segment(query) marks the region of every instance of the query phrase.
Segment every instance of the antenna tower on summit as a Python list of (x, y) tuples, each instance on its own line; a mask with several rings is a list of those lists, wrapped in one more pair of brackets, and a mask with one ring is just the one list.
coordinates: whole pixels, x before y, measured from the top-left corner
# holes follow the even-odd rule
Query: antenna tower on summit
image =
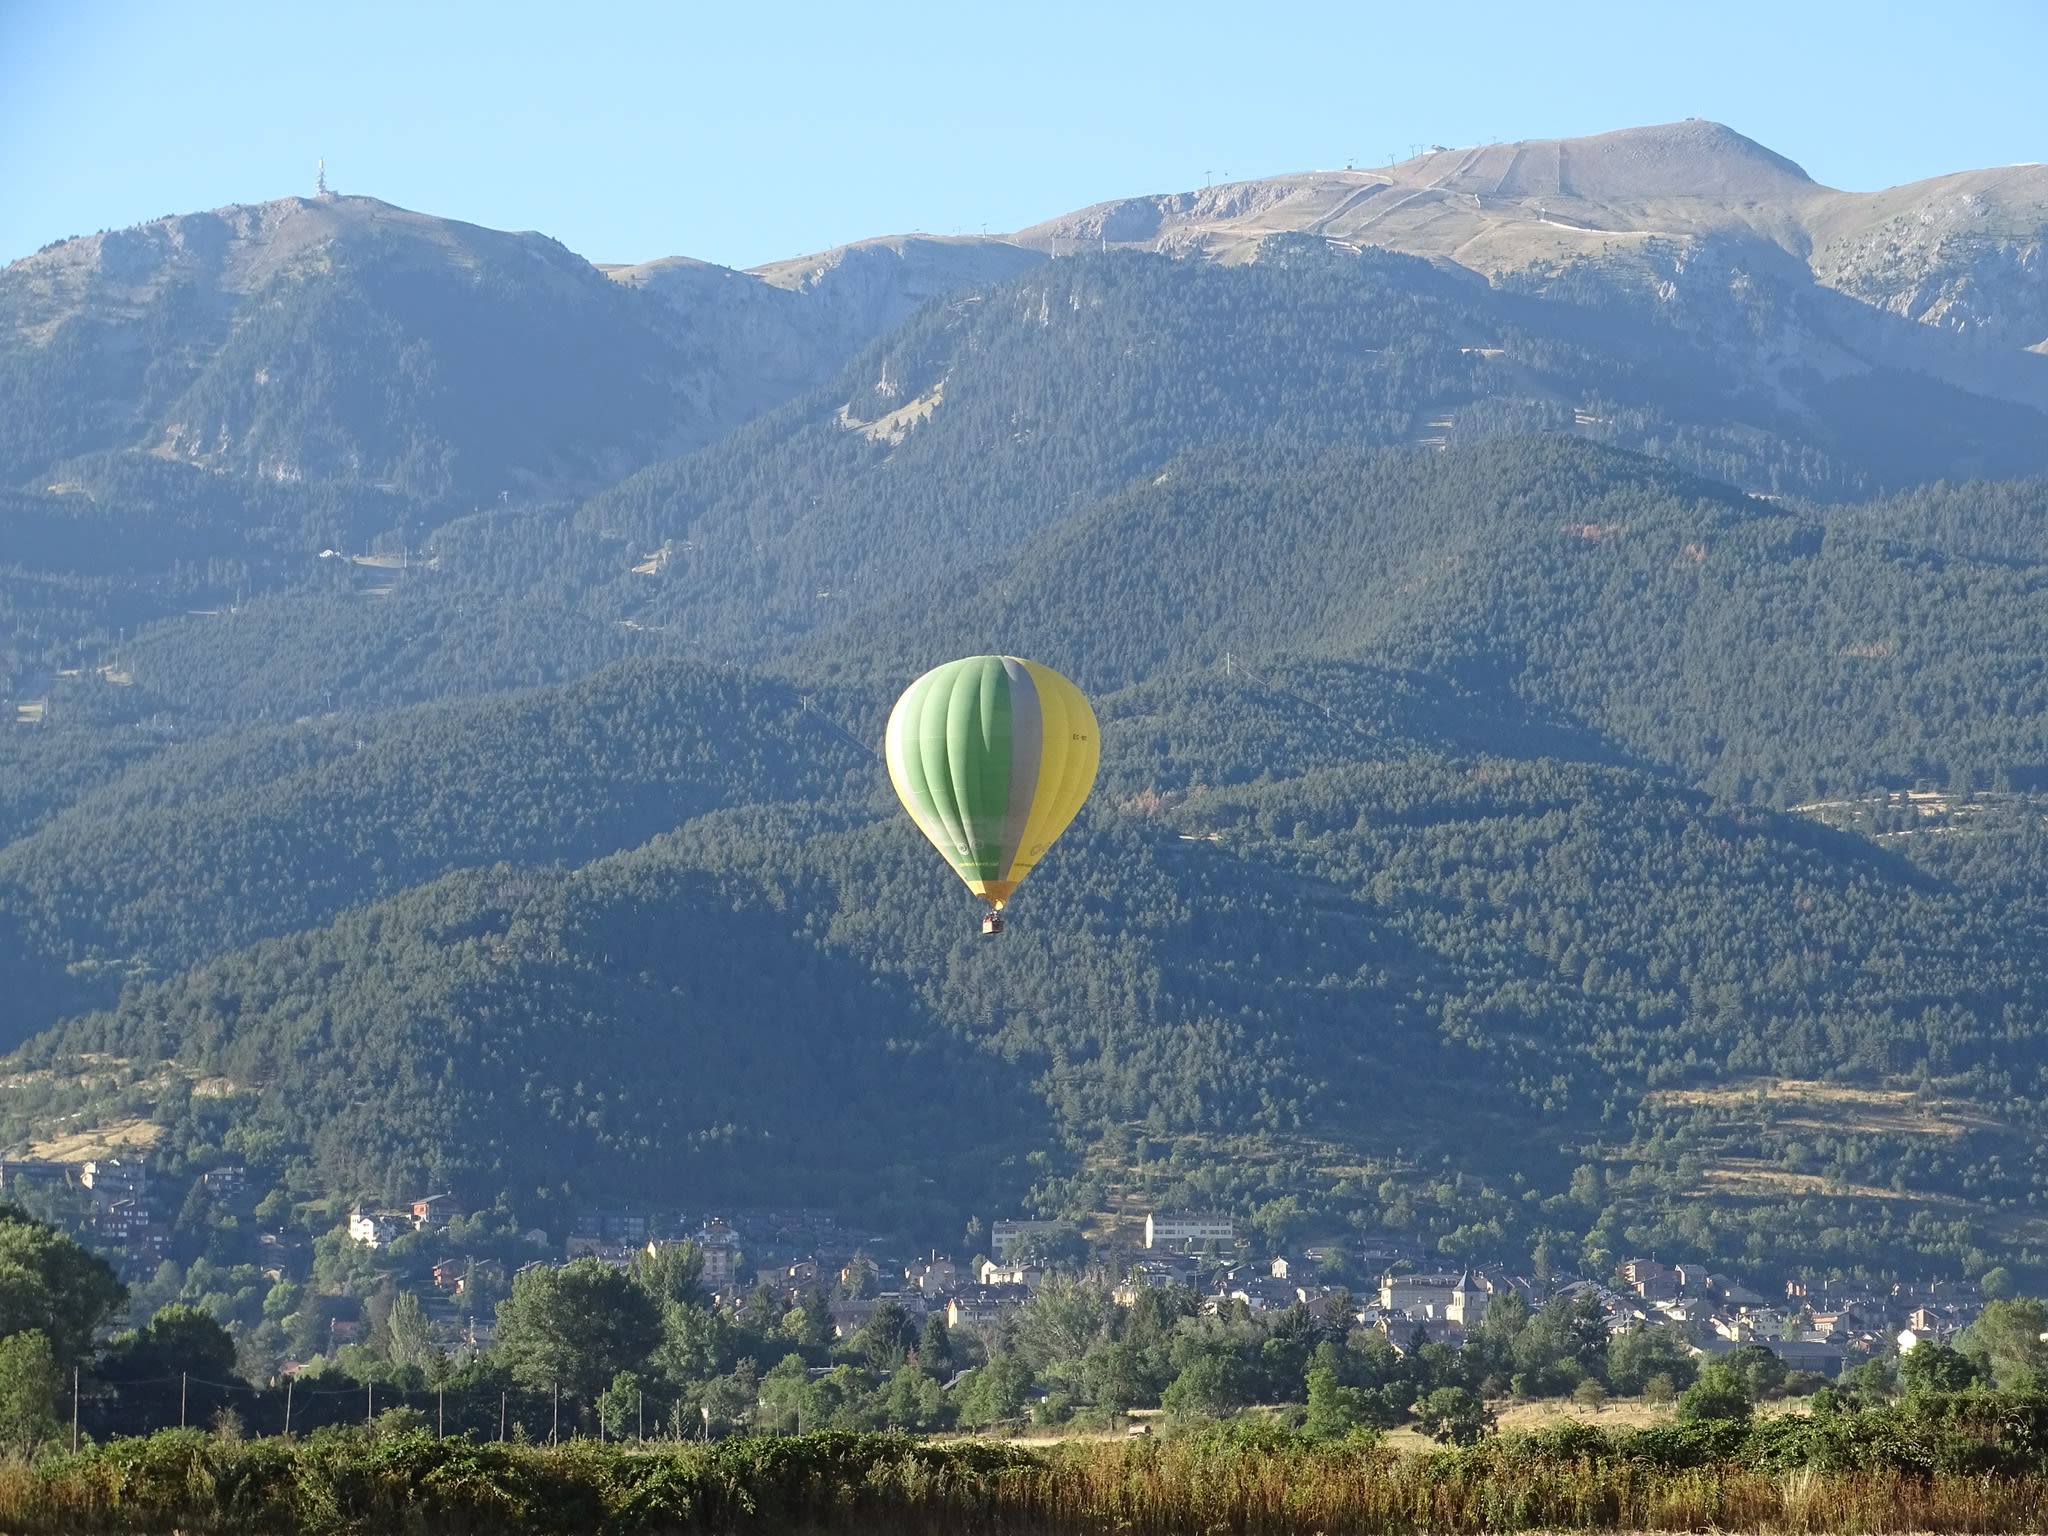
[(316, 195), (322, 198), (334, 196), (326, 182), (324, 156), (317, 161), (316, 180)]

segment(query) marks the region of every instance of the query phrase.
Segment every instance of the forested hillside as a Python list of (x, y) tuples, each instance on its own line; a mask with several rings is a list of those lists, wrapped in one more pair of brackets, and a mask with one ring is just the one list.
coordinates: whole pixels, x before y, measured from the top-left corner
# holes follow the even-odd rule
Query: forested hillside
[(588, 685), (390, 714), (366, 723), (330, 720), (206, 740), (167, 750), (0, 850), (0, 911), (9, 942), (0, 953), (0, 982), (13, 996), (15, 1037), (63, 1011), (77, 1008), (126, 976), (170, 973), (263, 936), (290, 932), (455, 868), (508, 860), (520, 865), (582, 860), (639, 843), (713, 807), (833, 794), (862, 766), (827, 725), (807, 721), (791, 689), (700, 666), (650, 663), (602, 675)]
[(1250, 266), (1222, 268), (1152, 257), (1085, 258), (1047, 266), (988, 293), (930, 306), (825, 387), (691, 457), (648, 470), (591, 501), (581, 520), (588, 541), (602, 529), (628, 533), (630, 548), (664, 550), (658, 571), (618, 580), (620, 609), (739, 654), (761, 655), (792, 637), (932, 581), (949, 582), (1111, 491), (1159, 473), (1179, 453), (1214, 444), (1250, 468), (1290, 444), (1458, 446), (1518, 432), (1564, 432), (1653, 453), (1753, 492), (1833, 496), (1962, 471), (2023, 474), (2048, 468), (2048, 420), (2023, 407), (1969, 397), (1913, 375), (1866, 367), (1823, 384), (1797, 371), (1761, 372), (1720, 333), (1774, 328), (1770, 290), (1762, 283), (1693, 291), (1679, 313), (1642, 299), (1627, 276), (1585, 265), (1529, 291), (1491, 287), (1410, 258), (1275, 239)]
[(175, 1168), (180, 1149), (258, 1155), (290, 1187), (400, 1191), (431, 1185), (485, 1205), (505, 1194), (533, 1213), (560, 1215), (568, 1198), (667, 1199), (681, 1186), (729, 1200), (774, 1201), (799, 1185), (825, 1206), (858, 1206), (906, 1227), (929, 1222), (996, 1184), (998, 1168), (1021, 1164), (1044, 1130), (1018, 1084), (972, 1071), (909, 988), (806, 941), (761, 905), (656, 855), (569, 876), (515, 874), (505, 866), (432, 883), (303, 938), (269, 942), (172, 983), (139, 989), (115, 1016), (66, 1028), (23, 1059), (61, 1062), (58, 1052), (85, 1046), (142, 1062), (176, 1039), (180, 1061), (224, 1082), (171, 1107), (180, 1133), (157, 1157)]
[[(1146, 253), (839, 253), (812, 274), (839, 353), (926, 283), (936, 295), (843, 365), (798, 348), (797, 287), (659, 263), (611, 281), (545, 240), (400, 219), (213, 268), (169, 238), (63, 248), (1, 289), (0, 398), (24, 400), (0, 451), (0, 1043), (19, 1048), (0, 1106), (12, 1150), (140, 1136), (171, 1185), (234, 1158), (280, 1211), (449, 1188), (514, 1231), (605, 1199), (829, 1208), (924, 1244), (995, 1208), (1090, 1219), (1122, 1197), (1224, 1207), (1277, 1233), (1395, 1233), (1455, 1259), (1610, 1258), (1626, 1249), (1879, 1274), (2048, 1266), (2045, 1012), (2048, 1008), (2048, 417), (1847, 349), (1780, 273), (1681, 242), (1499, 276), (1293, 234), (1226, 265)], [(874, 750), (892, 699), (935, 662), (996, 650), (1065, 671), (1095, 700), (1105, 753), (1096, 797), (986, 943), (960, 886), (897, 811)]]
[[(1561, 723), (1718, 792), (1777, 803), (1915, 782), (2031, 789), (2048, 781), (2048, 683), (2037, 662), (2048, 646), (2048, 566), (2039, 559), (2041, 482), (1942, 487), (1819, 517), (1798, 515), (1644, 459), (1544, 436), (1434, 455), (1213, 451), (1176, 462), (1151, 482), (1087, 510), (1006, 560), (923, 590), (893, 609), (894, 625), (865, 618), (834, 639), (848, 668), (876, 655), (902, 670), (919, 657), (1011, 645), (1026, 654), (1059, 655), (1102, 684), (1283, 655), (1363, 656), (1456, 686), (1497, 710)], [(1490, 743), (1514, 751), (1512, 732)]]
[[(1236, 785), (1218, 782), (1251, 743), (1289, 734), (1294, 699), (1239, 680), (1134, 699), (1143, 719), (1219, 709), (1236, 730), (1144, 788), (1130, 760), (1021, 900), (1011, 935), (984, 945), (924, 846), (896, 818), (802, 806), (717, 812), (645, 847), (564, 875), (496, 866), (126, 993), (120, 1008), (41, 1038), (22, 1065), (58, 1068), (85, 1051), (135, 1063), (122, 1103), (169, 1112), (188, 1143), (261, 1149), (288, 1185), (397, 1193), (423, 1183), (543, 1201), (661, 1183), (645, 1158), (655, 1144), (692, 1146), (689, 1186), (705, 1199), (766, 1199), (780, 1177), (862, 1207), (908, 1199), (917, 1179), (1086, 1210), (1132, 1178), (1127, 1133), (1232, 1154), (1182, 1193), (1267, 1200), (1289, 1186), (1328, 1218), (1407, 1224), (1441, 1160), (1481, 1181), (1471, 1201), (1436, 1196), (1454, 1253), (1534, 1242), (1617, 1243), (1622, 1225), (1670, 1223), (1688, 1243), (1737, 1262), (1756, 1244), (1877, 1268), (1889, 1247), (1954, 1262), (1989, 1241), (1983, 1215), (1909, 1231), (1912, 1210), (1958, 1189), (2031, 1205), (2048, 1175), (2035, 1153), (2037, 1024), (2048, 995), (2040, 916), (2016, 905), (1999, 911), (1855, 839), (1795, 818), (1723, 806), (1628, 770), (1389, 749), (1363, 724), (1350, 763), (1327, 741)], [(1918, 1084), (1930, 1102), (1998, 1106), (1963, 1136), (1871, 1133), (1837, 1150), (1824, 1238), (1785, 1187), (1694, 1210), (1701, 1182), (1800, 1139), (1769, 1127), (1731, 1143), (1724, 1116), (1678, 1106), (1760, 1078)], [(1478, 1189), (1562, 1191), (1579, 1164), (1613, 1164), (1614, 1189), (1581, 1208), (1519, 1203)], [(863, 1182), (784, 1142), (801, 1128), (875, 1149)], [(894, 1128), (909, 1104), (972, 1137), (987, 1159), (970, 1178), (961, 1143)], [(36, 1097), (35, 1114), (111, 1110), (104, 1090)], [(982, 1083), (1014, 1096), (994, 1122), (962, 1097)], [(1371, 1180), (1337, 1171), (1363, 1154)], [(215, 1080), (203, 1102), (176, 1085)]]

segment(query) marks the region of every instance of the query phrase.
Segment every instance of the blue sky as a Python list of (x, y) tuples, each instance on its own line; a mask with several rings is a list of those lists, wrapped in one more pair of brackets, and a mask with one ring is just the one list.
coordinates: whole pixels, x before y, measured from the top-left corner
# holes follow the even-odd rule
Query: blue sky
[(310, 192), (319, 155), (338, 189), (498, 227), (543, 230), (594, 260), (631, 261), (678, 253), (744, 266), (891, 231), (1005, 230), (1108, 197), (1403, 155), (1414, 145), (1577, 134), (1698, 115), (1728, 122), (1836, 186), (1866, 190), (1968, 167), (2048, 158), (2041, 61), (2048, 56), (2048, 2), (1664, 4), (1202, 4), (699, 4), (621, 0), (576, 8), (429, 0), (335, 4), (0, 0), (0, 261), (65, 236), (223, 204)]

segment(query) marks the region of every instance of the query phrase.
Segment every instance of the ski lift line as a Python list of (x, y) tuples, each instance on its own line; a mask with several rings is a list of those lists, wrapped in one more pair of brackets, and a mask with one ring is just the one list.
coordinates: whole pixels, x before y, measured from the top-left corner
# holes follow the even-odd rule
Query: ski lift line
[(883, 752), (872, 743), (863, 742), (816, 706), (814, 698), (810, 696), (800, 696), (799, 702), (802, 709), (815, 717), (861, 751), (879, 760), (883, 758)]
[(1331, 720), (1338, 718), (1327, 705), (1274, 683), (1235, 658), (1231, 652), (1226, 649), (1223, 666), (1227, 678), (1235, 672), (1240, 672), (1270, 691), (1293, 699), (1318, 710)]

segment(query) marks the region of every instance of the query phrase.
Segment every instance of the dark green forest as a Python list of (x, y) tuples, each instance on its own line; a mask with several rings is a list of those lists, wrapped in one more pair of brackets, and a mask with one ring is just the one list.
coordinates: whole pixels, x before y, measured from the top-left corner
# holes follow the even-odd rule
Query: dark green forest
[[(1454, 1260), (1606, 1266), (1639, 1250), (1754, 1274), (1979, 1275), (1996, 1265), (2048, 1280), (2048, 958), (2048, 420), (1880, 365), (1829, 378), (1768, 362), (1755, 336), (1800, 333), (1803, 297), (1763, 274), (1661, 306), (1641, 271), (1584, 263), (1494, 283), (1395, 254), (1288, 238), (1235, 267), (1125, 253), (1066, 260), (934, 300), (801, 395), (718, 394), (711, 324), (554, 257), (469, 280), (385, 252), (291, 269), (231, 318), (172, 289), (113, 343), (85, 319), (5, 358), (0, 533), (0, 1043), (13, 1050), (0, 1121), (17, 1153), (94, 1126), (149, 1125), (157, 1176), (180, 1188), (224, 1158), (246, 1164), (272, 1215), (448, 1190), (508, 1225), (556, 1223), (593, 1200), (824, 1208), (923, 1246), (996, 1209), (1092, 1222), (1129, 1200), (1223, 1206), (1275, 1241), (1379, 1233)], [(1097, 703), (1105, 754), (1094, 800), (985, 944), (970, 900), (896, 809), (874, 750), (891, 700), (930, 664), (983, 650), (1026, 655), (1067, 672)], [(151, 455), (167, 422), (202, 423), (222, 453)]]

